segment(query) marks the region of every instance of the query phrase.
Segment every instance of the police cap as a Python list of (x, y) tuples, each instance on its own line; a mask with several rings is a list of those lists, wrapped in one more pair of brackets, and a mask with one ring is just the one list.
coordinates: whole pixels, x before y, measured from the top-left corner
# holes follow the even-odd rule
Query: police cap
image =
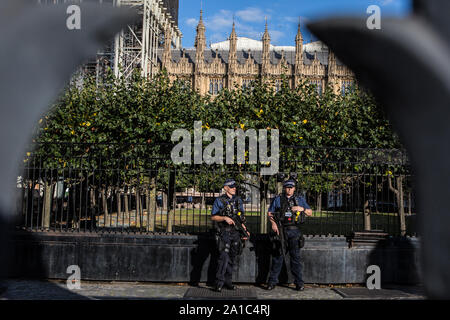
[(295, 183), (296, 184), (294, 180), (292, 179), (290, 179), (286, 181), (283, 184), (283, 186), (284, 188), (289, 187), (295, 187)]
[(236, 183), (234, 179), (226, 179), (225, 184), (224, 182), (224, 186), (227, 186), (232, 188), (236, 187)]

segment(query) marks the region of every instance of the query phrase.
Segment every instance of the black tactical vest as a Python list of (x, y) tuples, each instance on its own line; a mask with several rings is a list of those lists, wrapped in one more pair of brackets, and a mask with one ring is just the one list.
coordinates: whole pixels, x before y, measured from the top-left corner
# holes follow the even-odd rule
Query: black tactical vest
[[(228, 216), (230, 217), (238, 214), (240, 210), (240, 202), (241, 200), (239, 196), (235, 196), (235, 197), (231, 199), (226, 195), (219, 196), (219, 200), (223, 203), (223, 210), (222, 208), (219, 214), (222, 216)], [(218, 223), (219, 228), (230, 228), (230, 225), (229, 225), (224, 221)]]
[(280, 197), (281, 206), (280, 211), (280, 220), (283, 226), (292, 226), (296, 225), (296, 220), (295, 222), (296, 214), (290, 209), (294, 206), (298, 205), (296, 197), (296, 195), (291, 196), (288, 200), (287, 196), (283, 193)]

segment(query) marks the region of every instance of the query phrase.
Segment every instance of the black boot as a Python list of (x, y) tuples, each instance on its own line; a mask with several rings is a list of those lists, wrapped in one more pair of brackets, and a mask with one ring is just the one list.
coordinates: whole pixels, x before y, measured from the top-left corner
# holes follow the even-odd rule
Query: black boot
[(214, 290), (214, 291), (219, 292), (221, 292), (223, 287), (223, 284), (216, 284)]
[(295, 290), (298, 291), (304, 291), (304, 284), (302, 283), (298, 284), (296, 284)]
[(269, 283), (267, 286), (266, 290), (273, 290), (275, 288), (275, 284)]
[(225, 283), (224, 286), (226, 289), (231, 290), (236, 290), (237, 288), (236, 286), (230, 283), (228, 284), (229, 283)]

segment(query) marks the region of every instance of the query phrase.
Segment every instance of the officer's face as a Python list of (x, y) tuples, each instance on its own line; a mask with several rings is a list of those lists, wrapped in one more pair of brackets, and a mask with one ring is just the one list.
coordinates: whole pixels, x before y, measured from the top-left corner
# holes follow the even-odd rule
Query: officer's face
[(291, 196), (294, 194), (295, 188), (296, 187), (286, 187), (285, 190), (286, 195), (290, 197)]
[(224, 188), (226, 192), (227, 193), (231, 195), (235, 195), (236, 193), (236, 187), (234, 186), (233, 188), (229, 186), (225, 186)]

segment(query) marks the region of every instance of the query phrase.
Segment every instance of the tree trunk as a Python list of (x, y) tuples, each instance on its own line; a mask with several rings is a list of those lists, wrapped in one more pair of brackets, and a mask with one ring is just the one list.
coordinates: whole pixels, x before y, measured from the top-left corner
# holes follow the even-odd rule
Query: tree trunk
[(102, 205), (104, 216), (105, 225), (106, 227), (106, 222), (109, 215), (107, 203), (107, 190), (108, 189), (104, 188), (102, 190)]
[(149, 223), (150, 203), (150, 194), (149, 187), (147, 184), (145, 187), (145, 203), (147, 218), (146, 229), (147, 233), (149, 230)]
[(47, 181), (45, 181), (44, 184), (44, 200), (42, 210), (42, 215), (41, 220), (42, 218), (41, 224), (44, 229), (48, 230), (50, 227), (51, 207), (52, 197), (53, 185)]
[(150, 204), (148, 210), (149, 210), (148, 219), (148, 231), (153, 232), (154, 232), (155, 228), (155, 216), (157, 208), (157, 204), (156, 197), (157, 197), (156, 193), (156, 179), (153, 177), (151, 180), (150, 200)]
[(168, 209), (167, 202), (168, 204), (168, 196), (166, 191), (163, 191), (162, 196), (162, 209), (163, 211), (167, 211)]
[(142, 205), (141, 192), (139, 188), (137, 188), (136, 193), (136, 211), (139, 218), (140, 219), (136, 221), (136, 227), (139, 220), (139, 227), (140, 229), (143, 225), (143, 212)]
[(397, 188), (396, 190), (392, 185), (392, 180), (391, 176), (388, 177), (388, 181), (390, 190), (393, 191), (396, 196), (397, 201), (398, 205), (398, 214), (400, 222), (400, 232), (402, 236), (406, 236), (406, 224), (405, 220), (404, 201), (403, 184), (403, 180), (404, 176), (400, 175), (396, 180)]
[(96, 208), (96, 199), (95, 197), (96, 193), (94, 188), (92, 186), (89, 191), (89, 202), (91, 217), (91, 225), (94, 230), (97, 226), (97, 220), (96, 213), (97, 215)]
[(277, 194), (281, 194), (283, 191), (283, 182), (281, 182), (277, 181)]
[(206, 208), (206, 201), (205, 192), (202, 192), (201, 206), (201, 210), (205, 208)]
[(260, 233), (264, 234), (267, 233), (267, 227), (268, 219), (266, 210), (267, 206), (267, 190), (268, 184), (264, 180), (260, 180), (260, 185), (259, 189), (260, 193)]
[(117, 202), (117, 220), (118, 222), (121, 216), (121, 190), (119, 189), (118, 188), (116, 192)]
[(408, 215), (411, 216), (412, 214), (412, 207), (411, 209), (412, 203), (411, 192), (409, 192), (408, 195)]
[(364, 230), (366, 231), (370, 231), (371, 229), (371, 219), (370, 215), (371, 215), (369, 204), (369, 202), (367, 199), (364, 204), (364, 210), (363, 208), (364, 216)]
[(169, 176), (168, 192), (167, 201), (167, 211), (168, 209), (167, 216), (167, 232), (171, 233), (172, 231), (173, 233), (174, 217), (174, 205), (175, 177), (175, 171), (171, 170)]
[(129, 208), (128, 193), (128, 189), (127, 189), (124, 194), (124, 205), (125, 217), (129, 217)]
[(316, 210), (317, 212), (321, 212), (322, 210), (322, 193), (319, 191), (317, 195), (316, 206)]

